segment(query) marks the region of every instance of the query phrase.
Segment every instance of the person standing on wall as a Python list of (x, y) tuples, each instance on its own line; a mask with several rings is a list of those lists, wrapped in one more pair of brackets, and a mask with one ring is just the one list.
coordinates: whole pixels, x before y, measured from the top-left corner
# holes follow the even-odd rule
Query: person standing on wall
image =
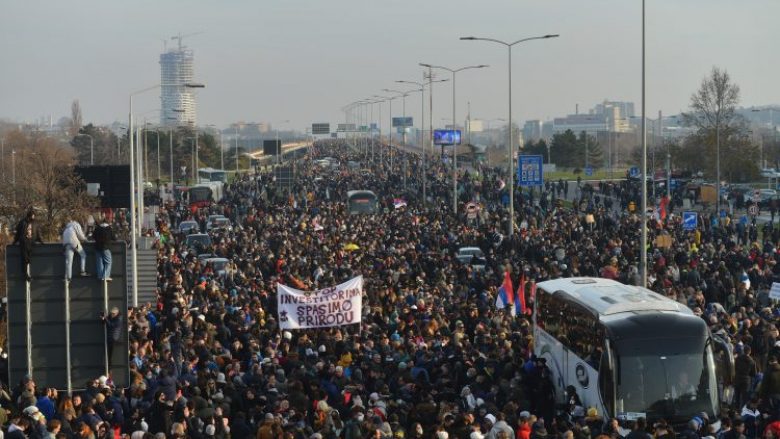
[(31, 207), (26, 216), (17, 225), (13, 244), (19, 244), (20, 248), (20, 257), (22, 275), (27, 282), (32, 280), (29, 269), (31, 261), (32, 251), (34, 242), (43, 243), (39, 230), (35, 222), (35, 215), (34, 211)]
[(95, 242), (96, 272), (98, 279), (106, 281), (112, 281), (111, 275), (112, 261), (112, 257), (110, 245), (115, 239), (111, 225), (106, 222), (102, 217), (100, 224), (98, 224), (93, 233), (93, 237)]
[(80, 242), (87, 240), (80, 223), (74, 220), (70, 220), (66, 225), (62, 235), (62, 241), (65, 253), (65, 280), (70, 282), (72, 274), (72, 266), (74, 253), (78, 253), (80, 258), (80, 274), (83, 278), (89, 275), (86, 271), (86, 253)]

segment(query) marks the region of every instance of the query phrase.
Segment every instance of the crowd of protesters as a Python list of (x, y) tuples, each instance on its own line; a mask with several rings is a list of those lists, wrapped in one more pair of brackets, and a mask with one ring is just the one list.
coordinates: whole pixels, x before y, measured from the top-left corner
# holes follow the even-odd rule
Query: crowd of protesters
[[(425, 170), (411, 153), (395, 149), (392, 159), (381, 144), (373, 151), (341, 142), (315, 143), (308, 157), (295, 161), (295, 180), (285, 188), (269, 173), (245, 174), (226, 185), (224, 198), (207, 208), (193, 209), (179, 201), (162, 205), (152, 235), (158, 252), (158, 301), (128, 311), (131, 386), (117, 390), (108, 376), (97, 377), (84, 392), (70, 396), (37, 386), (32, 376), (1, 394), (0, 418), (8, 437), (59, 438), (155, 437), (293, 439), (507, 439), (655, 437), (780, 437), (780, 336), (775, 323), (780, 311), (767, 292), (778, 272), (777, 233), (752, 233), (756, 225), (701, 216), (697, 230), (687, 231), (671, 210), (649, 221), (649, 288), (688, 306), (733, 345), (737, 362), (733, 397), (727, 395), (718, 420), (699, 415), (675, 432), (670, 423), (637, 421), (629, 433), (594, 407), (583, 407), (573, 387), (558, 405), (545, 361), (532, 355), (532, 319), (495, 308), (495, 298), (505, 272), (537, 282), (558, 277), (599, 276), (638, 286), (641, 218), (627, 209), (639, 191), (628, 181), (595, 188), (581, 182), (554, 182), (534, 191), (515, 191), (516, 232), (509, 236), (508, 189), (499, 169), (475, 164), (462, 170), (459, 181), (459, 214), (452, 213), (452, 184), (447, 161), (430, 160)], [(280, 329), (276, 298), (277, 282), (307, 291), (338, 284), (359, 275), (365, 277), (362, 323), (340, 327), (290, 331)], [(192, 219), (206, 232), (209, 214), (230, 218), (230, 227), (210, 228), (210, 245), (188, 247), (178, 225)], [(373, 190), (380, 200), (377, 214), (349, 215), (345, 193), (355, 189)], [(485, 269), (458, 262), (455, 253), (462, 246), (479, 246), (485, 254)], [(198, 256), (206, 254), (229, 259), (225, 267), (215, 267)], [(341, 166), (324, 168), (311, 159), (333, 156)], [(121, 237), (124, 217), (119, 216), (114, 231)], [(32, 226), (19, 230), (32, 240)], [(570, 196), (569, 184), (577, 187), (574, 201)], [(361, 169), (346, 166), (349, 161), (359, 162)], [(396, 208), (398, 198), (406, 200), (405, 207)], [(463, 209), (471, 201), (480, 208)]]

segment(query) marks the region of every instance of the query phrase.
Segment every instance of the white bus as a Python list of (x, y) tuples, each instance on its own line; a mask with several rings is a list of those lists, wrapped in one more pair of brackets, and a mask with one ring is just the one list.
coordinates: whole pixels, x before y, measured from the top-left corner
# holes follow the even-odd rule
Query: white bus
[(713, 337), (703, 319), (694, 315), (688, 307), (649, 290), (599, 278), (564, 278), (538, 283), (534, 308), (534, 352), (538, 358), (545, 358), (553, 379), (557, 402), (565, 403), (567, 385), (575, 388), (585, 408), (594, 407), (606, 418), (617, 418), (622, 421), (632, 421), (644, 416), (650, 423), (662, 418), (675, 425), (682, 425), (703, 411), (713, 420), (719, 412), (719, 386), (715, 356), (730, 355), (730, 365), (734, 362), (729, 349), (718, 337)]
[(215, 182), (219, 182), (226, 183), (227, 181), (226, 172), (223, 170), (210, 168), (200, 168), (198, 171), (199, 183)]

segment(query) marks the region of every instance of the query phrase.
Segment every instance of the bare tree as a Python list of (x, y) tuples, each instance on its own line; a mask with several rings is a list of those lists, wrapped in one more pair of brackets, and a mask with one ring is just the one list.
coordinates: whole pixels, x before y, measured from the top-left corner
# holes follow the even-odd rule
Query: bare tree
[(740, 99), (740, 91), (739, 86), (733, 83), (727, 71), (713, 67), (710, 76), (704, 78), (699, 88), (691, 97), (690, 112), (683, 113), (684, 121), (690, 126), (696, 127), (700, 130), (714, 130), (730, 126), (736, 117), (736, 107)]
[(82, 112), (79, 101), (78, 99), (74, 99), (71, 105), (71, 118), (70, 122), (69, 133), (72, 137), (77, 135), (82, 126), (83, 120)]
[[(710, 175), (713, 167), (718, 190), (720, 192), (721, 174), (720, 157), (721, 137), (728, 138), (737, 134), (744, 129), (744, 123), (735, 111), (740, 99), (740, 91), (739, 86), (733, 83), (727, 71), (714, 67), (709, 75), (703, 79), (699, 88), (691, 97), (689, 112), (683, 113), (683, 121), (689, 126), (697, 128), (695, 135), (704, 140), (708, 148), (704, 157), (715, 157), (714, 167), (710, 162), (707, 170)], [(720, 197), (718, 203), (718, 210), (720, 205)]]
[(69, 148), (63, 148), (55, 138), (17, 131), (7, 136), (15, 153), (16, 183), (0, 185), (0, 203), (0, 221), (12, 227), (29, 208), (33, 207), (38, 210), (44, 239), (56, 239), (62, 225), (68, 217), (83, 217), (97, 206), (97, 199), (88, 195), (84, 184), (74, 172), (74, 162), (73, 151)]

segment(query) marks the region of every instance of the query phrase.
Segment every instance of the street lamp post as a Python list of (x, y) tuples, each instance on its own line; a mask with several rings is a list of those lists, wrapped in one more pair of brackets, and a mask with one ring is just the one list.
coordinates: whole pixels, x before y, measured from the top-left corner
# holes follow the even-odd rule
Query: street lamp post
[[(426, 191), (428, 183), (426, 177), (425, 159), (427, 154), (425, 150), (425, 86), (432, 86), (434, 82), (447, 82), (449, 79), (440, 79), (435, 81), (431, 80), (427, 83), (414, 81), (406, 81), (400, 80), (395, 82), (402, 84), (411, 84), (420, 87), (420, 150), (422, 153), (422, 166), (423, 170), (422, 172), (423, 190), (423, 205), (428, 202)], [(404, 139), (406, 138), (406, 134), (404, 132)], [(428, 93), (430, 93), (434, 90), (429, 90)]]
[[(130, 166), (130, 177), (131, 195), (130, 199), (131, 253), (131, 262), (132, 296), (134, 308), (138, 306), (137, 249), (137, 220), (135, 211), (136, 207), (135, 197), (138, 190), (136, 186), (135, 169), (135, 148), (133, 134), (133, 97), (139, 94), (156, 89), (164, 85), (171, 85), (169, 84), (158, 84), (134, 92), (129, 95), (129, 123), (128, 127)], [(205, 84), (193, 83), (187, 83), (183, 84), (173, 84), (189, 88), (204, 88)]]
[[(642, 101), (641, 105), (642, 119), (641, 125), (642, 137), (642, 155), (641, 159), (642, 173), (641, 225), (640, 254), (640, 265), (641, 277), (640, 286), (647, 287), (647, 199), (647, 140), (646, 117), (646, 107), (645, 96), (646, 92), (645, 73), (645, 0), (642, 0), (642, 23), (641, 54), (641, 97)], [(717, 189), (718, 207), (717, 211), (719, 216), (719, 206), (720, 190), (719, 186), (720, 182), (718, 175), (718, 185)]]
[[(442, 66), (437, 66), (423, 63), (419, 63), (420, 66), (436, 69), (440, 69), (448, 71), (452, 74), (452, 129), (456, 130), (456, 73), (464, 70), (473, 69), (477, 69), (489, 67), (488, 65), (478, 65), (466, 66), (454, 69)], [(453, 213), (457, 215), (457, 207), (458, 203), (457, 198), (457, 150), (458, 146), (456, 143), (453, 147)]]
[(510, 205), (509, 236), (512, 236), (514, 232), (514, 185), (514, 157), (512, 133), (512, 101), (511, 60), (511, 50), (514, 45), (528, 41), (534, 40), (554, 38), (559, 37), (558, 33), (521, 39), (510, 43), (495, 39), (489, 38), (480, 38), (471, 36), (467, 37), (461, 37), (460, 40), (479, 41), (486, 41), (501, 44), (507, 47), (508, 51), (508, 101), (509, 105), (508, 118), (508, 151), (509, 153), (508, 176), (510, 199)]

